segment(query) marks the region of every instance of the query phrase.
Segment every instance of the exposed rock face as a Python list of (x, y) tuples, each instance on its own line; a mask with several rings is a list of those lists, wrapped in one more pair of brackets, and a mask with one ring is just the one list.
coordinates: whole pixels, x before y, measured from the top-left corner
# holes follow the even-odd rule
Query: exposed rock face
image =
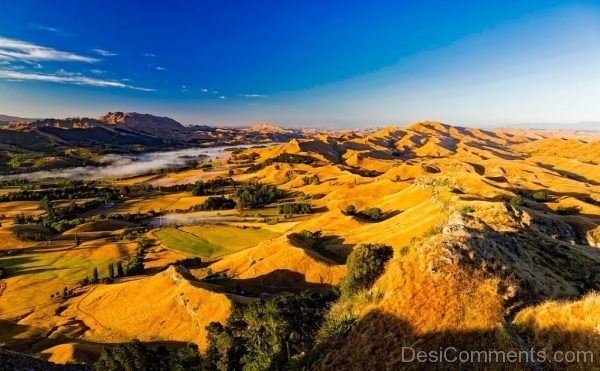
[[(451, 215), (441, 234), (424, 241), (419, 247), (421, 256), (419, 267), (423, 271), (427, 271), (433, 274), (444, 274), (445, 266), (456, 266), (467, 271), (479, 271), (491, 276), (500, 277), (505, 284), (501, 292), (507, 300), (518, 297), (525, 300), (542, 297), (552, 297), (575, 296), (583, 293), (587, 290), (600, 288), (600, 280), (594, 275), (590, 276), (591, 272), (595, 272), (600, 264), (600, 254), (591, 254), (588, 247), (575, 245), (578, 239), (575, 230), (568, 224), (562, 221), (531, 214), (504, 206), (482, 214), (481, 219), (478, 215), (462, 214), (458, 212)], [(491, 220), (503, 220), (507, 218), (512, 220), (507, 223), (502, 223), (503, 230), (495, 229)]]

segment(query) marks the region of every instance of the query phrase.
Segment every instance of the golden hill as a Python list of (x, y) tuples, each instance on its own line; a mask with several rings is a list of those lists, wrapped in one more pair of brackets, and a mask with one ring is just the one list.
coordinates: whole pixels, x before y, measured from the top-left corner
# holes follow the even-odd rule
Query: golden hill
[(142, 278), (116, 284), (93, 287), (64, 312), (63, 315), (70, 316), (81, 319), (88, 329), (82, 338), (100, 342), (126, 342), (135, 338), (145, 341), (171, 341), (196, 342), (203, 349), (206, 345), (206, 333), (204, 328), (212, 321), (224, 322), (230, 313), (233, 305), (231, 298), (224, 294), (214, 292), (191, 278), (188, 272), (183, 267), (172, 267), (152, 277)]

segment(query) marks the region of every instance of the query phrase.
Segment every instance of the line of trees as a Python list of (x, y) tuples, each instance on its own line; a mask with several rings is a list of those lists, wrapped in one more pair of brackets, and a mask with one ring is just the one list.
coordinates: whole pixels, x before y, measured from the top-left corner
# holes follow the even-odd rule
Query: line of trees
[(255, 207), (268, 204), (285, 197), (285, 192), (273, 185), (264, 185), (258, 182), (252, 182), (250, 183), (245, 183), (242, 187), (237, 189), (234, 193), (234, 197), (238, 198), (242, 207)]
[(348, 205), (345, 210), (346, 214), (358, 217), (369, 220), (376, 221), (381, 221), (384, 217), (383, 213), (381, 209), (376, 207), (371, 208), (367, 208), (359, 212), (354, 205)]
[(162, 345), (155, 347), (148, 347), (136, 339), (131, 342), (103, 348), (100, 358), (94, 365), (94, 369), (100, 371), (144, 370), (161, 371), (202, 371), (202, 360), (196, 344), (188, 343), (182, 346), (174, 352)]
[(118, 188), (108, 187), (103, 187), (103, 188), (86, 185), (78, 185), (80, 186), (65, 187), (37, 190), (25, 190), (17, 192), (11, 192), (0, 196), (0, 202), (19, 201), (40, 201), (44, 199), (53, 200), (87, 198), (100, 198), (108, 202), (115, 201), (119, 199), (120, 192)]
[(224, 210), (233, 209), (236, 207), (236, 203), (234, 200), (227, 198), (223, 196), (210, 196), (200, 204), (194, 206), (189, 209), (192, 211), (197, 211), (220, 210)]
[(287, 203), (285, 204), (279, 205), (279, 214), (289, 215), (298, 214), (311, 214), (313, 211), (311, 205), (308, 203)]

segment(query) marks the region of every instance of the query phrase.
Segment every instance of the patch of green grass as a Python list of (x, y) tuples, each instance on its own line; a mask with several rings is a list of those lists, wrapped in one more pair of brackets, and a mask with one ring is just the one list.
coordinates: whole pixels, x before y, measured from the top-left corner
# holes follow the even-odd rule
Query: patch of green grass
[(175, 228), (163, 228), (154, 232), (154, 235), (165, 245), (170, 248), (205, 257), (213, 257), (226, 254), (229, 251), (220, 246), (211, 243), (191, 233)]
[(268, 230), (255, 228), (241, 228), (223, 225), (208, 225), (187, 226), (180, 229), (193, 234), (214, 245), (222, 246), (228, 250), (236, 251), (242, 249), (254, 246), (263, 241), (274, 238), (279, 236), (279, 234)]
[(2, 264), (7, 270), (9, 277), (20, 276), (25, 276), (29, 279), (36, 280), (52, 280), (64, 282), (74, 283), (79, 281), (87, 275), (90, 276), (94, 267), (102, 271), (110, 260), (90, 259), (86, 257), (66, 254), (60, 254), (51, 252), (41, 253), (23, 254), (13, 257), (7, 258), (2, 260)]
[(178, 229), (174, 228), (163, 228), (154, 232), (155, 236), (168, 247), (197, 255), (211, 258), (221, 256), (247, 248), (254, 246), (263, 241), (274, 238), (280, 235), (274, 232), (263, 229), (251, 228), (240, 228), (231, 226), (210, 224), (205, 225), (187, 226)]

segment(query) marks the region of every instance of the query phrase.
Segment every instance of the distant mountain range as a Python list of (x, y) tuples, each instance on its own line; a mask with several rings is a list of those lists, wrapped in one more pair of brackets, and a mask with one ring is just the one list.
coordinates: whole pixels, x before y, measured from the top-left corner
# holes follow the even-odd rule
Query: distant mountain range
[(0, 115), (0, 150), (23, 151), (50, 151), (73, 147), (105, 147), (105, 150), (154, 150), (158, 148), (173, 148), (186, 147), (194, 145), (205, 146), (230, 145), (252, 143), (263, 143), (275, 141), (284, 141), (305, 136), (301, 130), (280, 128), (271, 125), (261, 124), (253, 127), (233, 128), (220, 128), (208, 126), (185, 126), (170, 118), (132, 112), (110, 112), (97, 118), (82, 117), (58, 119), (27, 119), (4, 115)]

